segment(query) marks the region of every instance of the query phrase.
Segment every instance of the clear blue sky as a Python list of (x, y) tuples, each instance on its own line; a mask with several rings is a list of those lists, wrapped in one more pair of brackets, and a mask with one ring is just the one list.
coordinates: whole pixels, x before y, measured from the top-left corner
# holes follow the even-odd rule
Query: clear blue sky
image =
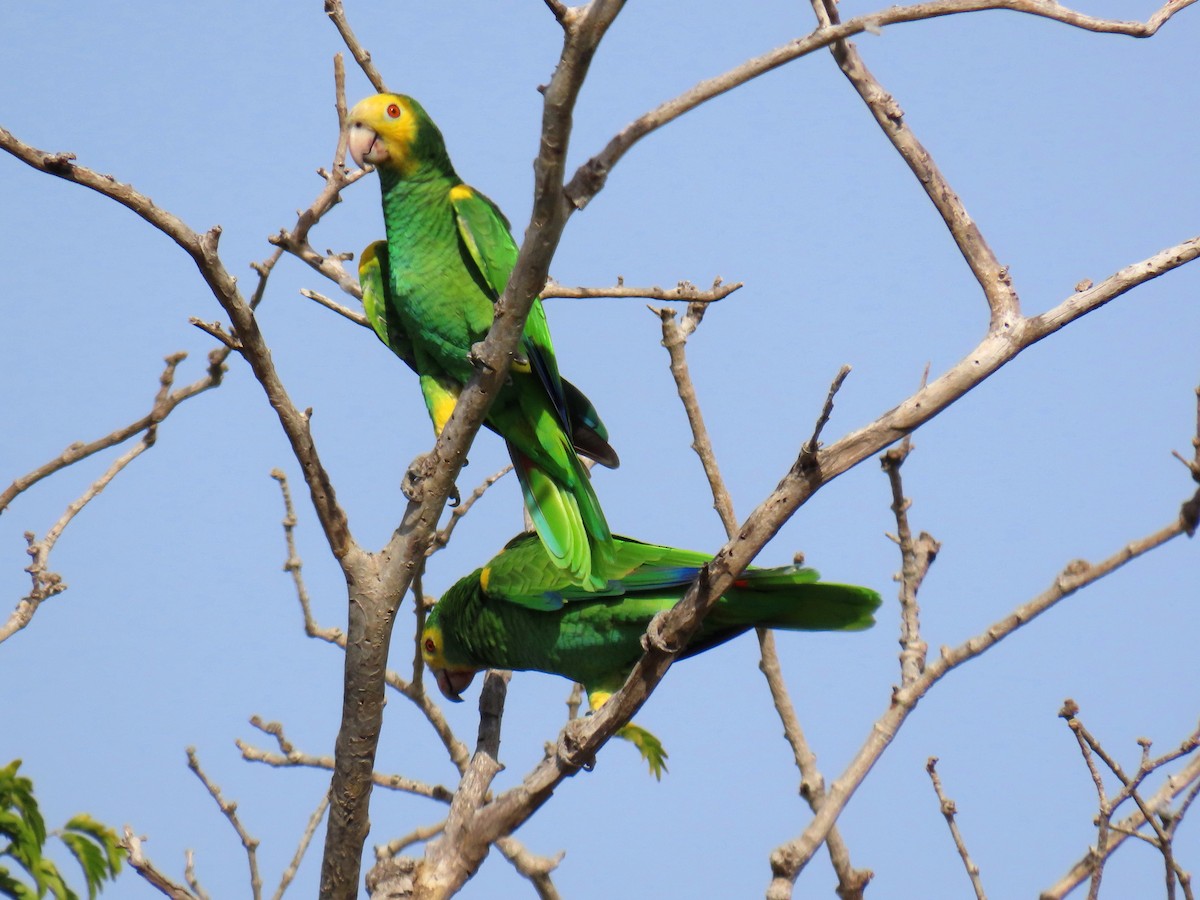
[[(327, 778), (243, 763), (233, 739), (269, 746), (246, 722), (252, 713), (281, 721), (299, 749), (330, 753), (340, 710), (342, 655), (304, 637), (285, 558), (275, 466), (288, 472), (299, 501), (299, 547), (320, 622), (344, 625), (344, 591), (277, 423), (245, 365), (234, 358), (226, 385), (179, 408), (149, 450), (69, 527), (51, 561), (71, 587), (0, 649), (0, 763), (21, 756), (53, 824), (80, 810), (147, 835), (153, 861), (179, 878), (186, 847), (213, 896), (247, 896), (244, 852), (184, 760), (190, 744), (262, 843), (263, 876), (271, 891)], [(649, 138), (622, 161), (599, 198), (571, 221), (551, 271), (564, 284), (745, 280), (744, 290), (712, 310), (689, 346), (691, 369), (739, 516), (744, 518), (790, 466), (841, 363), (853, 365), (826, 438), (859, 428), (968, 352), (986, 328), (986, 305), (931, 205), (825, 52), (726, 95)], [(1073, 696), (1087, 725), (1132, 768), (1142, 734), (1164, 751), (1196, 726), (1200, 561), (1195, 544), (1180, 540), (1073, 598), (934, 690), (860, 790), (840, 823), (855, 864), (876, 870), (875, 897), (965, 896), (969, 889), (923, 769), (933, 754), (992, 896), (1031, 896), (1057, 879), (1093, 839), (1094, 789), (1058, 708)], [(1200, 231), (1196, 71), (1200, 12), (1186, 10), (1149, 41), (1089, 34), (1014, 14), (990, 13), (891, 28), (858, 44), (1011, 272), (1028, 313)], [(926, 639), (933, 648), (965, 640), (1044, 588), (1071, 558), (1099, 559), (1171, 520), (1191, 483), (1170, 450), (1190, 451), (1200, 367), (1200, 269), (1193, 265), (1140, 289), (1037, 346), (919, 432), (905, 474), (914, 525), (944, 542), (921, 596)], [(315, 197), (335, 143), (331, 57), (341, 46), (319, 3), (31, 5), (4, 14), (0, 37), (0, 123), (24, 140), (130, 182), (198, 229), (223, 225), (222, 258), (248, 287), (274, 233)], [(0, 156), (3, 331), (0, 482), (140, 416), (150, 407), (164, 354), (187, 349), (180, 384), (198, 378), (213, 341), (187, 322), (223, 316), (185, 254), (122, 207)], [(631, 747), (615, 741), (518, 834), (535, 853), (568, 852), (554, 879), (565, 897), (762, 895), (770, 849), (800, 833), (809, 816), (749, 637), (675, 668), (639, 716), (670, 749), (670, 775), (655, 784)], [(528, 216), (543, 83), (559, 54), (559, 26), (536, 0), (415, 5), (348, 0), (350, 19), (392, 87), (418, 96), (442, 128), (459, 173), (502, 205), (520, 233)], [(414, 378), (367, 332), (301, 298), (298, 289), (337, 290), (295, 260), (281, 261), (259, 316), (292, 399), (314, 410), (314, 432), (359, 542), (382, 547), (402, 512), (401, 475), (432, 438)], [(595, 479), (613, 529), (657, 542), (714, 550), (723, 540), (651, 315), (638, 300), (548, 303), (562, 369), (601, 409), (624, 465)], [(874, 585), (889, 598), (875, 630), (857, 635), (779, 635), (784, 673), (827, 780), (836, 777), (885, 707), (898, 674), (889, 485), (871, 460), (825, 488), (759, 557), (780, 564), (799, 550), (828, 578)], [(808, 3), (631, 3), (603, 44), (579, 103), (571, 159), (581, 163), (629, 120), (701, 79), (811, 30)], [(118, 451), (38, 485), (0, 517), (0, 617), (28, 590), (23, 531), (43, 533)], [(518, 782), (559, 729), (569, 685), (548, 675), (517, 674), (509, 691), (499, 788)], [(424, 587), (436, 594), (492, 555), (521, 525), (517, 487), (502, 481), (465, 520), (451, 548), (432, 559)], [(378, 768), (453, 786), (455, 774), (431, 731), (401, 697), (390, 700)], [(315, 247), (356, 252), (383, 232), (374, 177), (354, 187), (312, 235)], [(377, 791), (371, 845), (441, 818), (434, 802)], [(1141, 846), (1125, 848), (1107, 870), (1113, 898), (1161, 890), (1161, 859)], [(496, 853), (463, 897), (532, 895)], [(467, 491), (505, 462), (501, 442), (482, 434), (459, 485)], [(801, 878), (803, 897), (830, 893), (835, 878), (822, 854)], [(1200, 865), (1197, 823), (1184, 823), (1176, 852), (1186, 869)], [(447, 715), (460, 737), (474, 738), (475, 692)], [(1089, 13), (1146, 17), (1154, 3), (1096, 2)], [(404, 605), (392, 658), (403, 672), (411, 656)], [(320, 840), (293, 890), (313, 895)], [(158, 896), (130, 874), (112, 896)], [(350, 101), (371, 91), (351, 63)], [(875, 8), (854, 0), (843, 16)]]

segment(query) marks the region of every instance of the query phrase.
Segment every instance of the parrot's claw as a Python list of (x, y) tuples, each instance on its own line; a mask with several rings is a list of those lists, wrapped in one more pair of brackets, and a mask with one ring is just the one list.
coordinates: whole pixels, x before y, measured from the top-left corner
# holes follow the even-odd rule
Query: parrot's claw
[(485, 361), (482, 354), (483, 346), (483, 342), (479, 342), (472, 345), (468, 355), (468, 360), (475, 368), (490, 371), (493, 367)]
[(577, 733), (583, 726), (583, 720), (577, 719), (567, 723), (557, 748), (558, 757), (568, 767), (591, 772), (594, 768), (596, 763), (595, 755), (583, 758), (580, 752)]

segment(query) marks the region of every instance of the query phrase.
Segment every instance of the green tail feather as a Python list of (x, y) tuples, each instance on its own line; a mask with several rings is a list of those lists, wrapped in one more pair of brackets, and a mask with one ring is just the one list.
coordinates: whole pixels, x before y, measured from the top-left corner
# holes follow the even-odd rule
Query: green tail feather
[(612, 550), (612, 537), (583, 465), (577, 460), (579, 489), (573, 492), (565, 488), (509, 442), (509, 448), (526, 506), (541, 541), (551, 561), (587, 590), (601, 590), (608, 582), (600, 573), (611, 568)]
[(860, 586), (819, 582), (813, 583), (818, 574), (812, 570), (804, 569), (789, 573), (786, 567), (780, 569), (752, 570), (716, 604), (706, 623), (711, 620), (714, 626), (745, 625), (791, 630), (824, 631), (858, 631), (874, 625), (874, 614), (881, 602), (881, 596), (872, 589)]
[(628, 723), (616, 732), (615, 736), (628, 741), (634, 745), (648, 765), (651, 773), (660, 782), (663, 774), (667, 770), (666, 762), (668, 754), (661, 742), (655, 735), (644, 728), (632, 723)]

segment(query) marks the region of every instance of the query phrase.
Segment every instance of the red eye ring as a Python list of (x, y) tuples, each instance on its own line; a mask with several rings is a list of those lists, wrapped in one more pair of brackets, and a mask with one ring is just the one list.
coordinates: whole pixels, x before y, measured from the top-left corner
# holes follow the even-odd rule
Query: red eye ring
[(432, 654), (436, 653), (436, 644), (432, 638), (427, 638), (424, 642), (424, 648), (427, 653)]
[(400, 117), (402, 113), (400, 106), (396, 103), (392, 103), (387, 107), (386, 112), (389, 117), (394, 119)]

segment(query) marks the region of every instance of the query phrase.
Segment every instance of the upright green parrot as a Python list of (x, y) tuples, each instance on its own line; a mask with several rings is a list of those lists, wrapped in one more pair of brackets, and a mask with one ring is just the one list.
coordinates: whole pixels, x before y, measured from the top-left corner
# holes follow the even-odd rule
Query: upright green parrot
[[(366, 312), (377, 335), (416, 371), (436, 433), (440, 434), (473, 370), (470, 348), (484, 338), (493, 320), (493, 307), (510, 278), (518, 253), (507, 220), (492, 201), (461, 181), (452, 167), (439, 130), (416, 101), (403, 95), (379, 94), (359, 102), (348, 115), (349, 149), (357, 163), (375, 165), (380, 177), (387, 242), (371, 244), (359, 264)], [(489, 413), (487, 425), (505, 438), (530, 516), (551, 560), (577, 584), (592, 589), (604, 588), (604, 580), (595, 574), (612, 553), (612, 537), (580, 453), (610, 468), (620, 464), (603, 425), (588, 399), (560, 376), (542, 303), (534, 300), (515, 361)]]
[[(641, 640), (652, 617), (676, 604), (711, 556), (614, 536), (614, 557), (604, 573), (608, 580), (605, 589), (588, 593), (572, 585), (549, 561), (535, 537), (527, 534), (516, 538), (485, 566), (454, 584), (430, 611), (421, 640), (422, 653), (444, 696), (456, 702), (477, 671), (488, 668), (543, 671), (583, 684), (592, 709), (598, 708), (622, 685), (643, 652)], [(870, 627), (881, 596), (870, 588), (819, 582), (816, 570), (793, 565), (773, 568), (749, 567), (713, 607), (681, 656), (703, 652), (756, 626), (806, 631), (854, 631)], [(661, 773), (665, 752), (651, 733), (632, 725), (618, 733), (637, 745), (656, 775)]]

